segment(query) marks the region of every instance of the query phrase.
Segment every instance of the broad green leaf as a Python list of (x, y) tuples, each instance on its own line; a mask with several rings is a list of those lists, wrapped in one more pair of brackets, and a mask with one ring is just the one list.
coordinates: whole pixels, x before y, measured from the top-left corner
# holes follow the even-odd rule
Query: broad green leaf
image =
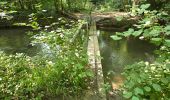
[(93, 72), (89, 70), (89, 71), (86, 72), (86, 75), (89, 76), (93, 77), (94, 76)]
[(170, 69), (170, 63), (168, 63), (167, 62), (166, 67)]
[(166, 35), (170, 35), (170, 25), (168, 25), (163, 29), (165, 29), (165, 33)]
[(147, 86), (145, 86), (144, 89), (145, 91), (150, 92), (151, 90), (151, 88)]
[(144, 93), (142, 89), (137, 87), (137, 88), (134, 89), (135, 95), (141, 94), (142, 96)]
[(162, 78), (161, 81), (162, 82), (165, 84), (168, 84), (168, 79), (164, 78)]
[(140, 14), (141, 14), (145, 12), (145, 9), (141, 9), (137, 12)]
[(15, 10), (7, 12), (10, 14), (15, 13), (18, 11), (13, 11)]
[(1, 0), (0, 5), (4, 5), (8, 3), (9, 2), (2, 1)]
[(154, 89), (154, 90), (159, 92), (160, 90), (161, 92), (161, 86), (158, 84), (154, 84), (152, 85)]
[(109, 36), (114, 40), (119, 40), (123, 38), (116, 35), (111, 35), (113, 36)]
[(153, 38), (150, 40), (157, 42), (161, 42), (162, 40), (162, 38)]
[(164, 28), (166, 31), (170, 31), (170, 25), (168, 25)]
[(133, 96), (131, 100), (138, 100), (140, 99), (136, 96)]
[(130, 32), (132, 32), (130, 33), (134, 32), (134, 29), (131, 28), (127, 31)]
[(26, 26), (26, 23), (15, 23), (12, 25), (22, 26)]
[(168, 16), (168, 13), (164, 11), (160, 13), (163, 15)]
[(133, 34), (134, 30), (135, 29), (130, 28), (128, 31), (124, 32), (124, 36), (127, 37)]
[(117, 22), (118, 21), (122, 21), (123, 17), (121, 16), (117, 16), (119, 17), (116, 17)]
[(165, 40), (165, 45), (169, 47), (170, 47), (170, 40)]
[(168, 31), (164, 34), (169, 35), (170, 35), (170, 31)]
[(123, 32), (116, 32), (116, 35), (123, 36)]
[(157, 36), (162, 32), (159, 30), (154, 29), (150, 31), (149, 34), (151, 36)]
[(153, 43), (157, 45), (160, 45), (162, 41), (162, 38), (151, 38), (151, 43)]
[(134, 32), (133, 33), (132, 35), (136, 37), (140, 35), (143, 31), (142, 29)]
[(125, 92), (127, 91), (123, 92), (123, 97), (127, 99), (128, 99), (132, 96), (132, 92)]
[(168, 87), (170, 90), (170, 84), (169, 82)]
[(146, 9), (150, 7), (150, 4), (143, 4), (139, 7), (142, 9)]
[[(130, 89), (131, 89), (135, 86), (135, 82), (131, 81), (127, 83), (126, 87)], [(130, 76), (130, 78), (131, 78), (131, 77)]]
[(149, 37), (150, 35), (149, 36), (150, 29), (145, 29), (143, 35), (145, 37)]

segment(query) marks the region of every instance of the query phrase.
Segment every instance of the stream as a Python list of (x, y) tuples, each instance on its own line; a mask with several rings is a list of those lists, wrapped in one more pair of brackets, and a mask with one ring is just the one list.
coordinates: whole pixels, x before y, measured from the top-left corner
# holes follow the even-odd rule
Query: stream
[[(121, 74), (123, 71), (124, 66), (130, 64), (134, 63), (134, 62), (142, 60), (151, 62), (154, 61), (154, 56), (153, 51), (157, 48), (151, 44), (145, 41), (144, 41), (137, 39), (124, 39), (117, 41), (115, 41), (109, 37), (115, 33), (116, 32), (110, 31), (102, 31), (98, 30), (98, 38), (100, 50), (101, 55), (102, 59), (102, 65), (104, 76), (105, 83), (108, 83), (112, 85), (112, 89), (116, 91), (117, 89), (118, 91), (120, 87), (123, 83), (124, 78), (123, 77)], [(110, 100), (122, 100), (122, 97), (115, 93), (114, 94), (111, 98), (113, 98)]]
[[(148, 43), (148, 42), (137, 39), (125, 39), (118, 41), (114, 41), (109, 37), (115, 33), (114, 31), (103, 31), (97, 30), (99, 44), (101, 56), (102, 58), (102, 64), (104, 76), (104, 79), (105, 83), (109, 83), (112, 85), (112, 89), (115, 90), (119, 90), (120, 86), (124, 83), (123, 82), (124, 79), (121, 74), (125, 65), (131, 64), (134, 62), (142, 60), (151, 62), (154, 61), (154, 56), (153, 52), (155, 48), (152, 44)], [(27, 35), (27, 32), (31, 29), (23, 28), (13, 28), (9, 29), (1, 29), (0, 32), (0, 50), (5, 52), (9, 54), (20, 53), (25, 53), (30, 56), (34, 56), (38, 53), (43, 51), (43, 55), (45, 51), (49, 51), (47, 46), (44, 44), (38, 44), (34, 46), (30, 46), (30, 44), (31, 40), (29, 35)], [(112, 98), (109, 100), (122, 100), (122, 97), (118, 94), (114, 94), (116, 95), (109, 96), (107, 97)]]
[(26, 34), (32, 29), (24, 27), (20, 27), (18, 28), (12, 28), (4, 29), (0, 29), (0, 51), (2, 51), (8, 54), (23, 53), (24, 53), (29, 56), (34, 56), (38, 54), (38, 53), (41, 54), (45, 54), (49, 53), (48, 46), (45, 44), (35, 44), (33, 47), (31, 44), (31, 40), (32, 40), (30, 35)]
[(10, 28), (12, 29), (8, 28), (10, 29), (0, 29), (0, 50), (1, 50), (7, 53), (10, 53), (23, 52), (23, 53), (27, 51), (28, 47), (26, 46), (28, 46), (30, 41), (29, 36), (27, 36), (26, 32), (30, 30), (26, 28)]

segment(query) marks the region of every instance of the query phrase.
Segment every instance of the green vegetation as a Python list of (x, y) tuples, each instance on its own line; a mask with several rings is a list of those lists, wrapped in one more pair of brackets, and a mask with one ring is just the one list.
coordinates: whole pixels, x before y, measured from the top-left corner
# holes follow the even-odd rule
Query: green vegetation
[(129, 30), (122, 33), (123, 32), (117, 32), (116, 35), (111, 36), (111, 38), (115, 40), (119, 40), (123, 37), (133, 37), (138, 38), (142, 40), (149, 41), (154, 44), (159, 48), (155, 52), (156, 56), (156, 60), (153, 62), (145, 62), (143, 61), (139, 62), (135, 62), (134, 64), (126, 66), (125, 67), (123, 74), (126, 79), (123, 88), (123, 95), (126, 99), (139, 100), (145, 99), (154, 100), (158, 99), (159, 100), (169, 100), (170, 98), (170, 83), (170, 71), (169, 67), (170, 61), (170, 41), (169, 37), (170, 29), (168, 9), (167, 11), (166, 6), (162, 7), (157, 10), (159, 8), (155, 8), (155, 10), (148, 10), (150, 9), (148, 8), (153, 9), (153, 5), (147, 4), (142, 4), (141, 6), (135, 9), (135, 12), (131, 12), (134, 14), (132, 15), (137, 15), (141, 17), (141, 18), (138, 23), (133, 27), (135, 28), (130, 28)]
[[(60, 10), (67, 9), (73, 10), (82, 7), (81, 3), (77, 0), (77, 3), (68, 1), (56, 0), (10, 0), (4, 0), (0, 2), (0, 9), (1, 19), (13, 20), (18, 13), (18, 12), (26, 14), (22, 16), (26, 16), (29, 15), (26, 23), (20, 22), (13, 24), (19, 26), (31, 26), (33, 29), (33, 31), (28, 33), (32, 38), (30, 46), (33, 47), (37, 45), (41, 45), (43, 50), (34, 56), (30, 56), (24, 53), (8, 54), (1, 51), (0, 54), (0, 99), (5, 100), (17, 99), (24, 100), (29, 99), (33, 100), (48, 99), (52, 99), (60, 97), (64, 98), (81, 96), (79, 95), (89, 87), (90, 80), (93, 76), (92, 72), (88, 66), (88, 61), (86, 53), (86, 41), (87, 43), (86, 35), (82, 32), (85, 30), (80, 30), (85, 22), (80, 20), (76, 21), (62, 17), (56, 18), (57, 17), (48, 15), (50, 10), (54, 13), (55, 12)], [(39, 22), (40, 19), (46, 21), (46, 24), (42, 25)], [(51, 23), (50, 18), (57, 19), (52, 22)], [(83, 7), (87, 4), (83, 3)], [(45, 16), (49, 16), (48, 18)]]
[[(116, 11), (123, 12), (128, 12), (130, 17), (139, 17), (138, 23), (124, 32), (116, 32), (116, 34), (111, 36), (112, 39), (118, 41), (124, 38), (136, 38), (153, 43), (157, 46), (157, 50), (155, 50), (156, 60), (152, 62), (148, 62), (142, 61), (138, 62), (134, 62), (134, 64), (125, 66), (123, 74), (125, 78), (124, 84), (122, 87), (122, 92), (124, 99), (139, 100), (170, 100), (170, 16), (170, 2), (167, 0), (73, 0), (50, 0), (0, 0), (0, 20), (7, 20), (12, 22), (19, 16), (23, 15), (26, 20), (18, 19), (17, 23), (12, 23), (12, 25), (23, 26), (29, 26), (33, 29), (28, 33), (32, 40), (30, 44), (33, 47), (38, 44), (44, 46), (44, 53), (38, 53), (34, 56), (31, 56), (24, 53), (8, 54), (0, 50), (0, 99), (5, 100), (25, 100), (29, 99), (32, 100), (53, 99), (59, 97), (75, 97), (79, 95), (89, 88), (91, 79), (94, 77), (93, 73), (90, 69), (88, 64), (87, 49), (87, 34), (83, 33), (86, 30), (81, 29), (86, 23), (85, 21), (74, 18), (70, 18), (72, 13), (81, 12), (91, 14), (91, 11), (98, 12), (108, 12)], [(118, 16), (116, 19), (120, 22), (123, 18)], [(111, 86), (106, 85), (107, 90)]]
[(46, 9), (44, 10), (49, 10), (50, 12), (50, 10), (54, 12), (55, 11), (67, 11), (65, 10), (73, 11), (77, 11), (85, 9), (89, 8), (88, 7), (89, 0), (76, 0), (73, 2), (70, 0), (1, 0), (0, 4), (3, 5), (0, 8), (0, 9), (5, 8), (5, 10), (9, 10), (26, 11), (33, 11), (35, 12), (40, 11)]
[[(55, 30), (49, 32), (42, 29), (39, 33), (33, 33), (33, 38), (32, 45), (40, 44), (45, 45), (47, 50), (47, 54), (38, 54), (35, 56), (31, 57), (21, 53), (17, 53), (16, 55), (9, 55), (2, 52), (0, 54), (0, 70), (1, 68), (0, 75), (0, 87), (1, 91), (0, 99), (6, 99), (4, 100), (11, 99), (38, 99), (55, 98), (58, 96), (76, 96), (84, 91), (81, 90), (87, 89), (90, 79), (93, 75), (88, 66), (86, 51), (85, 46), (86, 39), (82, 33), (81, 38), (72, 40), (75, 35), (75, 33), (78, 29), (78, 27), (85, 23), (81, 21), (77, 22), (72, 21), (72, 26), (68, 29), (59, 27)], [(64, 19), (60, 18), (61, 21), (64, 21)]]

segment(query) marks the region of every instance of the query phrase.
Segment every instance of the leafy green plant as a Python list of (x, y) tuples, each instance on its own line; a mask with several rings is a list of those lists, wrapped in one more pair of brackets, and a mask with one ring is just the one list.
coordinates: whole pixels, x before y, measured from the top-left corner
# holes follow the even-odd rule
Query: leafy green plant
[[(48, 98), (49, 99), (53, 98), (57, 98), (57, 96), (74, 96), (78, 95), (88, 88), (89, 82), (93, 75), (92, 71), (88, 68), (88, 62), (86, 53), (86, 49), (84, 49), (85, 37), (83, 33), (77, 34), (80, 38), (75, 38), (77, 31), (84, 22), (80, 21), (76, 22), (71, 21), (71, 26), (67, 27), (65, 25), (66, 22), (61, 18), (59, 19), (60, 27), (55, 28), (51, 28), (55, 30), (47, 31), (47, 28), (43, 29), (39, 32), (34, 32), (32, 35), (33, 40), (32, 42), (32, 46), (39, 44), (45, 46), (43, 49), (47, 52), (39, 53), (35, 56), (31, 57), (25, 54), (18, 54), (10, 55), (0, 52), (0, 89), (3, 91), (0, 91), (0, 99), (37, 99), (39, 100)], [(30, 16), (33, 17), (30, 26), (34, 26), (35, 30), (39, 29), (39, 24), (32, 24), (37, 23), (34, 14)], [(52, 23), (49, 27), (53, 27), (54, 23)]]
[(123, 74), (125, 78), (125, 82), (122, 88), (123, 90), (123, 95), (125, 99), (138, 100), (165, 100), (169, 100), (170, 99), (169, 90), (170, 90), (169, 85), (170, 87), (170, 72), (169, 67), (170, 61), (169, 63), (170, 51), (170, 42), (169, 38), (170, 28), (168, 20), (168, 16), (167, 11), (163, 10), (164, 11), (160, 11), (152, 10), (154, 11), (146, 10), (149, 8), (150, 4), (143, 4), (137, 9), (136, 10), (136, 15), (140, 16), (141, 19), (139, 20), (138, 24), (134, 25), (134, 28), (130, 28), (126, 31), (124, 32), (118, 32), (110, 37), (114, 40), (119, 40), (123, 38), (121, 37), (127, 37), (125, 38), (131, 37), (138, 38), (142, 40), (147, 40), (147, 41), (155, 44), (158, 48), (155, 52), (156, 56), (156, 60), (153, 62), (143, 62), (145, 61), (138, 62), (133, 63), (135, 64), (125, 66), (125, 68)]
[[(156, 44), (159, 45), (158, 42), (162, 43), (169, 44), (166, 42), (170, 39), (167, 38), (169, 34), (169, 25), (164, 22), (167, 22), (168, 20), (168, 13), (167, 15), (166, 11), (162, 11), (160, 12), (155, 10), (153, 11), (147, 10), (147, 9), (149, 6), (149, 4), (144, 4), (139, 7), (141, 8), (137, 10), (137, 14), (141, 16), (141, 18), (138, 23), (139, 24), (134, 25), (135, 28), (129, 28), (128, 31), (122, 32), (117, 32), (116, 35), (112, 35), (111, 37), (115, 40), (118, 40), (122, 38), (120, 37), (128, 37), (132, 36), (135, 37), (139, 37), (139, 39), (151, 40), (153, 42), (151, 43), (157, 42)], [(164, 20), (163, 21), (163, 22), (160, 21)], [(167, 41), (164, 41), (165, 40)]]
[(170, 64), (169, 60), (166, 60), (166, 61), (162, 63), (158, 62), (152, 63), (154, 64), (149, 64), (149, 62), (139, 62), (132, 65), (126, 66), (124, 71), (123, 74), (126, 78), (126, 80), (124, 84), (124, 89), (123, 96), (127, 99), (131, 98), (133, 100), (149, 99), (150, 100), (160, 99), (167, 100), (170, 98), (169, 92), (170, 88), (170, 73), (169, 64)]

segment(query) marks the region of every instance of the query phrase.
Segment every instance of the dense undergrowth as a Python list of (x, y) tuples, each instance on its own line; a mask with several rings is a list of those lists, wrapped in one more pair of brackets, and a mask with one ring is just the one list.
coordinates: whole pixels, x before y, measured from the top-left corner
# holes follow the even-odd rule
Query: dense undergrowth
[[(9, 20), (13, 18), (12, 14), (17, 14), (17, 12), (30, 12), (28, 23), (16, 23), (16, 25), (22, 25), (31, 26), (35, 31), (30, 33), (33, 39), (31, 46), (36, 46), (37, 43), (45, 46), (47, 52), (43, 53), (39, 53), (35, 56), (30, 56), (23, 53), (11, 54), (5, 54), (4, 52), (0, 52), (0, 99), (5, 100), (20, 100), (37, 99), (35, 100), (44, 99), (54, 99), (58, 96), (68, 97), (69, 96), (75, 96), (82, 93), (83, 90), (88, 88), (90, 78), (94, 76), (88, 68), (88, 65), (86, 51), (86, 36), (81, 33), (77, 39), (77, 31), (83, 23), (72, 21), (69, 22), (60, 17), (55, 23), (49, 23), (45, 26), (41, 26), (36, 16), (45, 14), (52, 15), (58, 14), (61, 12), (75, 12), (95, 10), (100, 12), (107, 11), (129, 11), (131, 16), (137, 16), (140, 18), (139, 22), (127, 31), (122, 33), (118, 32), (114, 35), (110, 37), (115, 40), (119, 40), (123, 37), (127, 38), (132, 37), (149, 41), (154, 44), (159, 48), (155, 51), (156, 59), (154, 62), (147, 62), (141, 61), (125, 67), (123, 74), (125, 78), (125, 82), (122, 88), (124, 99), (141, 100), (169, 100), (170, 98), (170, 34), (170, 20), (169, 16), (170, 10), (169, 6), (170, 4), (168, 0), (97, 0), (76, 0), (73, 2), (70, 0), (2, 0), (0, 3), (0, 19), (5, 19)], [(92, 8), (92, 4), (94, 4)]]
[[(57, 19), (56, 15), (61, 17), (61, 15), (55, 13), (59, 10), (66, 9), (72, 10), (77, 9), (79, 10), (80, 6), (86, 6), (86, 4), (82, 4), (78, 1), (74, 4), (68, 0), (65, 2), (60, 3), (60, 0), (39, 0), (31, 1), (19, 0), (19, 2), (15, 1), (10, 1), (4, 0), (0, 2), (0, 19), (6, 19), (10, 21), (21, 13), (28, 15), (25, 19), (28, 19), (23, 22), (21, 18), (17, 23), (14, 23), (14, 25), (21, 26), (28, 26), (33, 28), (33, 31), (28, 33), (32, 39), (31, 43), (28, 45), (31, 47), (35, 47), (38, 45), (40, 45), (43, 52), (39, 52), (35, 55), (31, 56), (25, 53), (7, 54), (1, 50), (0, 55), (0, 99), (5, 100), (12, 100), (10, 99), (19, 100), (28, 100), (55, 99), (60, 99), (57, 97), (68, 98), (80, 96), (81, 93), (89, 87), (90, 80), (93, 76), (92, 72), (89, 68), (87, 57), (86, 50), (87, 37), (82, 28), (81, 30), (82, 25), (86, 23), (83, 21), (77, 21), (62, 17)], [(55, 16), (49, 16), (53, 14)]]
[(31, 14), (29, 24), (23, 24), (25, 25), (32, 26), (34, 29), (39, 31), (29, 32), (33, 39), (31, 43), (32, 46), (36, 46), (38, 44), (45, 46), (46, 53), (39, 53), (34, 56), (30, 56), (23, 53), (9, 54), (5, 54), (4, 52), (0, 52), (0, 99), (7, 100), (15, 99), (16, 100), (21, 99), (19, 100), (37, 99), (35, 100), (44, 99), (53, 99), (59, 96), (67, 97), (68, 96), (76, 96), (80, 94), (89, 87), (89, 80), (93, 75), (91, 71), (88, 66), (86, 51), (85, 46), (86, 48), (86, 37), (84, 33), (79, 31), (81, 27), (84, 23), (83, 21), (69, 21), (64, 18), (59, 18), (57, 22), (51, 23), (49, 26), (41, 27), (39, 25), (36, 21), (36, 18), (34, 14)]
[(125, 82), (122, 88), (123, 92), (123, 95), (125, 99), (139, 100), (169, 100), (170, 98), (170, 68), (170, 40), (169, 36), (170, 30), (170, 26), (168, 10), (167, 10), (163, 8), (159, 10), (147, 10), (150, 6), (150, 4), (142, 4), (140, 7), (136, 8), (135, 12), (133, 12), (133, 16), (134, 15), (140, 16), (141, 19), (139, 21), (134, 27), (129, 29), (129, 30), (122, 33), (118, 32), (117, 31), (116, 35), (110, 36), (115, 40), (119, 40), (123, 38), (121, 37), (131, 37), (138, 38), (142, 40), (146, 40), (156, 45), (159, 49), (155, 50), (156, 60), (152, 62), (147, 61), (135, 62), (134, 64), (125, 66), (124, 72), (122, 73), (125, 78)]

